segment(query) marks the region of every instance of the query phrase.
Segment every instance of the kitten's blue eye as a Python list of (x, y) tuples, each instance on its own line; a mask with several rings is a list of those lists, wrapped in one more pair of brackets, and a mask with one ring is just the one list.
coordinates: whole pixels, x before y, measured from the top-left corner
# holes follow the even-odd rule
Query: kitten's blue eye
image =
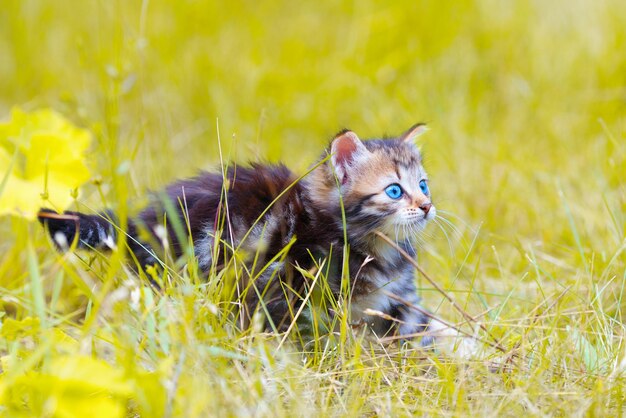
[(424, 195), (429, 195), (429, 189), (426, 180), (421, 180), (419, 184), (421, 190)]
[(403, 191), (400, 185), (396, 183), (395, 183), (386, 187), (385, 191), (388, 196), (393, 199), (398, 199), (403, 196)]

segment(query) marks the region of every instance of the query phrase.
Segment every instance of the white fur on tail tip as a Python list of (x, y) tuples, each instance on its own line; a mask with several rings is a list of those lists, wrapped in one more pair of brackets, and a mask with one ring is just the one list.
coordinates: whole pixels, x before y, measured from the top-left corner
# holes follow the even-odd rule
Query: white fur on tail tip
[(479, 346), (474, 338), (462, 335), (455, 329), (436, 319), (432, 319), (428, 327), (427, 335), (434, 337), (434, 348), (437, 350), (449, 355), (464, 359), (469, 359), (474, 358), (478, 355)]
[(105, 246), (112, 250), (116, 249), (116, 244), (112, 236), (110, 235), (106, 235), (104, 239), (102, 241)]
[(65, 250), (69, 249), (69, 245), (66, 235), (61, 232), (56, 232), (53, 237), (53, 238), (56, 243), (61, 249)]

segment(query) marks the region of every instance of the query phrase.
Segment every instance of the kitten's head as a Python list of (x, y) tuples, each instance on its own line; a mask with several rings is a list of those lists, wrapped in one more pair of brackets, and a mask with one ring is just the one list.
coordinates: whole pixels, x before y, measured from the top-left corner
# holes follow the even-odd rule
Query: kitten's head
[(323, 169), (325, 175), (326, 191), (324, 199), (337, 210), (339, 203), (339, 193), (342, 198), (350, 235), (355, 238), (378, 229), (392, 237), (404, 238), (412, 235), (423, 228), (429, 220), (435, 217), (435, 208), (432, 204), (426, 173), (422, 165), (421, 155), (415, 143), (415, 138), (426, 130), (425, 125), (419, 123), (397, 138), (361, 141), (354, 132), (346, 130), (339, 133), (332, 142), (330, 148), (331, 157)]

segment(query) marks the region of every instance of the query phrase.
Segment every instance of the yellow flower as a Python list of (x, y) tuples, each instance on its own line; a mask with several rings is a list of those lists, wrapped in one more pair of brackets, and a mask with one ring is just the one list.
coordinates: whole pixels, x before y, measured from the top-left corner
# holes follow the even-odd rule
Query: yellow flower
[(43, 109), (28, 113), (14, 107), (10, 120), (0, 123), (0, 214), (14, 214), (33, 219), (41, 206), (51, 206), (59, 210), (67, 208), (71, 203), (78, 187), (90, 178), (90, 173), (85, 163), (85, 153), (91, 142), (90, 132), (75, 126), (60, 114), (50, 109)]
[(75, 354), (53, 357), (44, 370), (40, 371), (31, 370), (25, 373), (14, 374), (12, 369), (6, 371), (12, 384), (3, 386), (3, 375), (0, 375), (0, 398), (6, 411), (17, 416), (42, 416), (107, 418), (124, 416), (129, 399), (133, 396), (136, 386), (130, 376), (126, 376), (123, 368), (116, 368), (101, 360)]

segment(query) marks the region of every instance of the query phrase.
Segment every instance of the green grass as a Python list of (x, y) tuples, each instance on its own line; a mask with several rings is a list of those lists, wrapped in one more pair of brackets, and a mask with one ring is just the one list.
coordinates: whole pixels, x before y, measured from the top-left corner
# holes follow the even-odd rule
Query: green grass
[[(624, 413), (626, 359), (624, 349), (624, 286), (626, 282), (626, 7), (621, 1), (356, 2), (308, 4), (298, 2), (36, 1), (6, 0), (0, 9), (0, 115), (7, 115), (14, 104), (29, 109), (52, 106), (95, 134), (89, 161), (95, 180), (84, 187), (76, 205), (82, 208), (110, 207), (121, 213), (134, 213), (145, 201), (146, 192), (201, 168), (219, 168), (218, 133), (226, 161), (280, 160), (303, 173), (339, 128), (350, 127), (362, 137), (398, 134), (417, 121), (428, 122), (432, 130), (421, 138), (435, 203), (453, 226), (430, 225), (428, 243), (420, 252), (419, 263), (466, 311), (480, 320), (517, 359), (509, 365), (492, 349), (485, 349), (481, 358), (467, 361), (365, 340), (341, 323), (339, 335), (303, 347), (290, 338), (278, 349), (282, 336), (239, 331), (226, 314), (228, 277), (203, 279), (179, 267), (164, 293), (155, 292), (126, 267), (122, 253), (93, 257), (56, 254), (38, 225), (11, 218), (0, 219), (1, 392), (0, 413), (9, 416), (60, 416), (63, 408), (82, 414), (161, 416), (496, 415), (616, 416)], [(463, 319), (427, 281), (417, 278), (426, 305), (451, 321)]]

